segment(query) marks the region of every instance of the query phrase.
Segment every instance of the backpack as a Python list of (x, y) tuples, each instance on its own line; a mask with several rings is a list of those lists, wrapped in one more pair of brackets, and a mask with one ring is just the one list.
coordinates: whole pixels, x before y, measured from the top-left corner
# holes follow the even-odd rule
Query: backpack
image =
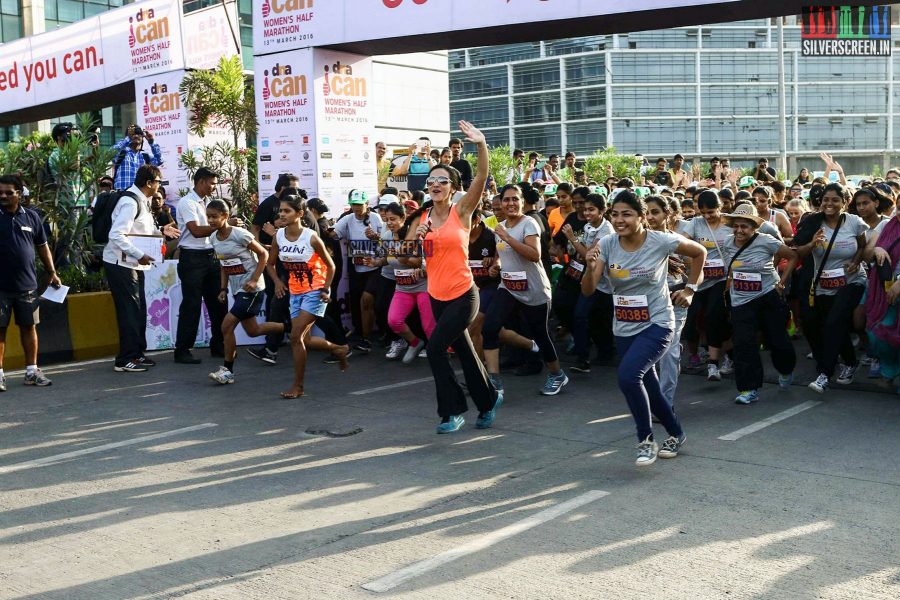
[(135, 200), (137, 207), (137, 215), (141, 214), (141, 203), (135, 194), (126, 190), (113, 190), (101, 193), (97, 198), (93, 211), (91, 224), (92, 230), (92, 236), (95, 243), (100, 244), (105, 244), (109, 242), (109, 235), (112, 225), (112, 214), (119, 201), (123, 196), (127, 196)]

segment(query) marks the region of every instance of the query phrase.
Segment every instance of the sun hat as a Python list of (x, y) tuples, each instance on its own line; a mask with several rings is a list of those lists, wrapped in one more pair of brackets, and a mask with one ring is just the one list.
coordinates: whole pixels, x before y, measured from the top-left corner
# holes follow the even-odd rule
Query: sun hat
[(723, 215), (723, 220), (727, 226), (733, 226), (734, 219), (743, 219), (751, 221), (758, 227), (765, 221), (758, 216), (756, 209), (752, 204), (741, 204), (735, 208), (733, 213)]

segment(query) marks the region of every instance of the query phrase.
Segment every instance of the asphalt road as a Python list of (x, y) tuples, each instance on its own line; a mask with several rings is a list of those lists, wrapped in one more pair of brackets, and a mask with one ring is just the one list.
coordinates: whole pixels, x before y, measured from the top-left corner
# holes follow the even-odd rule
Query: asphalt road
[[(900, 397), (858, 386), (817, 396), (799, 384), (784, 393), (767, 384), (757, 405), (733, 405), (733, 381), (711, 384), (696, 376), (682, 376), (677, 407), (688, 437), (681, 457), (636, 469), (634, 428), (611, 369), (595, 368), (591, 375), (576, 376), (559, 397), (538, 396), (542, 377), (506, 377), (507, 399), (492, 430), (474, 430), (474, 411), (461, 433), (435, 436), (435, 403), (426, 360), (407, 367), (372, 356), (353, 359), (346, 375), (312, 357), (307, 378), (307, 398), (287, 402), (276, 396), (292, 379), (287, 350), (274, 368), (239, 356), (236, 385), (218, 388), (205, 376), (215, 364), (174, 365), (169, 354), (158, 355), (159, 366), (144, 374), (116, 374), (110, 362), (52, 367), (52, 388), (24, 388), (21, 375), (10, 376), (10, 389), (0, 399), (0, 597), (38, 599), (204, 598), (215, 599), (377, 598), (900, 598), (900, 434)], [(811, 366), (802, 360), (798, 384), (808, 382)]]

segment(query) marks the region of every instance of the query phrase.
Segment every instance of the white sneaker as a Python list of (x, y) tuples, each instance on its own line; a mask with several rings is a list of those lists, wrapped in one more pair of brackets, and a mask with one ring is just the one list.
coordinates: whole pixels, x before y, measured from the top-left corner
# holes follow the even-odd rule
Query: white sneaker
[(638, 454), (635, 463), (637, 467), (652, 465), (656, 461), (658, 453), (658, 447), (656, 442), (651, 440), (648, 436), (644, 441), (638, 444)]
[(413, 362), (420, 354), (425, 348), (426, 343), (421, 339), (415, 346), (409, 345), (402, 359), (402, 364), (409, 364)]
[(829, 377), (824, 374), (819, 374), (816, 380), (807, 385), (809, 388), (823, 395), (828, 388), (829, 384)]
[(839, 384), (844, 385), (849, 385), (853, 381), (856, 371), (857, 373), (858, 366), (850, 366), (844, 365), (835, 381)]
[(386, 353), (385, 357), (390, 360), (395, 360), (401, 358), (406, 350), (408, 344), (403, 340), (397, 340), (392, 342), (387, 353)]
[(427, 358), (427, 350), (423, 350), (419, 353), (418, 357), (421, 358)]
[(708, 366), (708, 373), (707, 377), (708, 381), (714, 382), (721, 381), (722, 377), (721, 376), (720, 369), (714, 364), (710, 363)]
[(235, 380), (234, 375), (231, 371), (224, 366), (222, 366), (215, 372), (209, 373), (209, 377), (218, 383), (224, 385), (229, 384), (233, 384)]
[(734, 371), (734, 364), (732, 360), (726, 355), (724, 355), (721, 361), (721, 366), (719, 367), (719, 371), (721, 375), (731, 375)]

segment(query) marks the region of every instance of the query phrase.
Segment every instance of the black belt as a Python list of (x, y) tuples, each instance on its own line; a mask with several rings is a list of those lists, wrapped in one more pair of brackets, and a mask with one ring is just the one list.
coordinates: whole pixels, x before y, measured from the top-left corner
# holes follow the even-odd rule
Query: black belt
[(214, 253), (214, 249), (211, 248), (207, 249), (197, 249), (181, 247), (180, 252), (193, 252), (210, 254)]

